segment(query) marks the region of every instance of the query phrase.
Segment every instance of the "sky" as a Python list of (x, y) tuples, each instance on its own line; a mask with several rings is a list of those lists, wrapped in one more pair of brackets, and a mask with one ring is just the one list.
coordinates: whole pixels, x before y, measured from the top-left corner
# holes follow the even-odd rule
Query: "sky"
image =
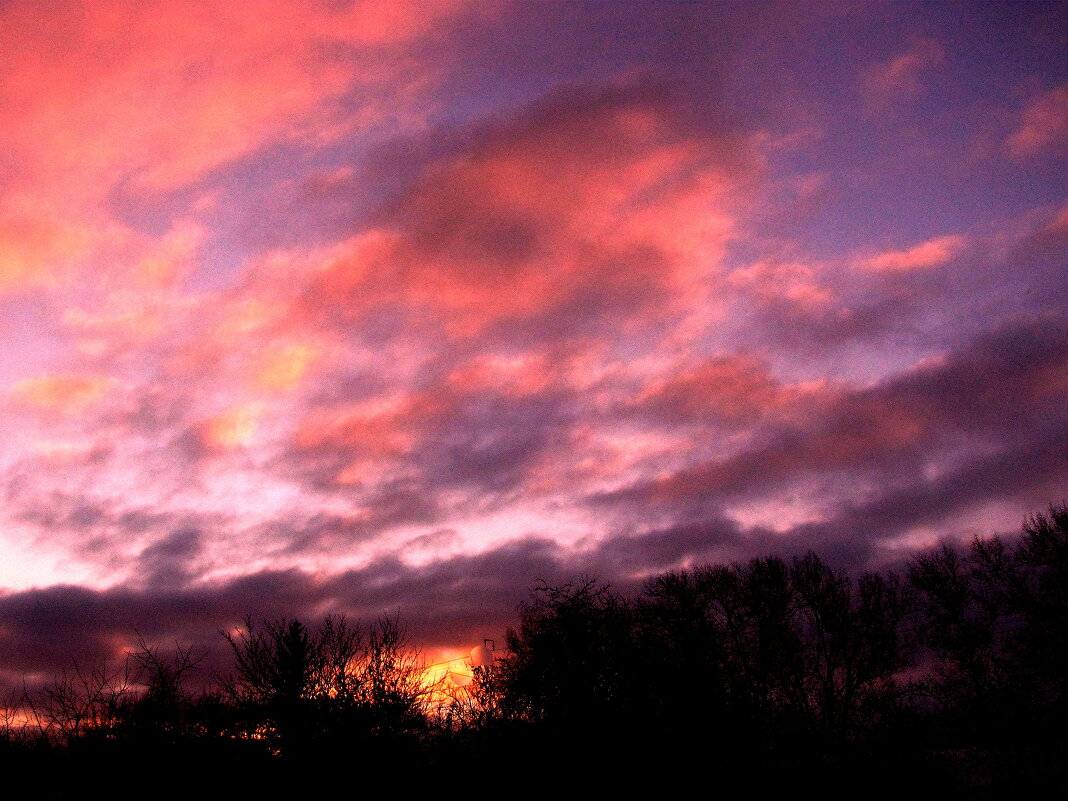
[(473, 2), (441, 0), (0, 3), (0, 498), (0, 682), (17, 683), (69, 664), (116, 657), (137, 640), (218, 646), (219, 632), (252, 617), (397, 616), (428, 655), (458, 655), (486, 637), (500, 638), (533, 584), (593, 576), (625, 589), (667, 569), (813, 551), (851, 572), (902, 566), (923, 548), (1018, 530), (1025, 517), (1068, 495), (1068, 3)]

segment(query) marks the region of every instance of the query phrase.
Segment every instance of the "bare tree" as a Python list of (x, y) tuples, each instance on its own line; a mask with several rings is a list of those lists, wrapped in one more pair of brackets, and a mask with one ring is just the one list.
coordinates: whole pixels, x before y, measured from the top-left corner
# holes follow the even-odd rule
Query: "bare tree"
[(148, 645), (142, 637), (138, 635), (138, 650), (132, 655), (138, 667), (135, 680), (145, 688), (143, 697), (161, 702), (177, 702), (187, 695), (186, 684), (189, 674), (196, 669), (204, 657), (204, 653), (195, 654), (192, 646), (183, 646), (176, 642), (174, 652), (169, 655), (163, 653), (160, 647)]
[(122, 707), (130, 702), (133, 692), (130, 661), (128, 657), (120, 666), (111, 669), (106, 663), (99, 668), (86, 672), (77, 666), (62, 673), (59, 678), (37, 695), (27, 693), (25, 707), (28, 711), (30, 719), (42, 735), (51, 740), (69, 743), (75, 739), (113, 726), (119, 718)]
[(171, 743), (196, 737), (200, 734), (193, 720), (193, 697), (187, 688), (188, 677), (198, 666), (205, 654), (195, 654), (192, 646), (183, 646), (176, 642), (173, 652), (166, 652), (157, 645), (150, 645), (138, 634), (138, 650), (131, 654), (133, 665), (132, 678), (134, 692), (120, 710), (118, 724), (124, 734), (136, 736), (145, 744), (149, 740)]
[(298, 620), (280, 619), (257, 626), (248, 618), (244, 629), (236, 634), (224, 634), (234, 655), (235, 674), (223, 680), (224, 693), (245, 712), (244, 736), (265, 739), (278, 754), (295, 752), (315, 741), (323, 747), (338, 747), (347, 739), (403, 735), (424, 728), (433, 702), (432, 690), (423, 680), (424, 666), (418, 654), (406, 646), (404, 631), (396, 620), (384, 619), (366, 628), (349, 623), (343, 616), (328, 616), (314, 631)]

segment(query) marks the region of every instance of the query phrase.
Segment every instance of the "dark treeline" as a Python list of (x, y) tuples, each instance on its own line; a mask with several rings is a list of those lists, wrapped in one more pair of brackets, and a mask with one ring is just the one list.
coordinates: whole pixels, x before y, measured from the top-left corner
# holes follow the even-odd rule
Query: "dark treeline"
[(553, 786), (554, 782), (616, 788), (655, 780), (673, 786), (695, 779), (713, 790), (817, 788), (827, 794), (897, 795), (918, 792), (966, 798), (1068, 788), (1068, 505), (1029, 518), (1017, 540), (976, 540), (969, 549), (947, 548), (915, 558), (904, 575), (869, 573), (856, 577), (832, 569), (814, 552), (789, 560), (774, 557), (659, 574), (635, 597), (624, 597), (593, 579), (536, 587), (507, 638), (507, 649), (465, 688), (428, 684), (396, 621), (361, 626), (330, 616), (315, 628), (297, 620), (252, 621), (228, 639), (233, 670), (206, 691), (186, 689), (197, 656), (186, 649), (164, 653), (144, 643), (122, 671), (69, 672), (44, 690), (12, 701), (0, 740), (0, 758), (25, 766), (122, 764), (131, 770), (222, 770), (245, 781), (289, 781), (353, 770), (363, 790), (422, 781), (446, 788), (478, 779), (490, 787)]

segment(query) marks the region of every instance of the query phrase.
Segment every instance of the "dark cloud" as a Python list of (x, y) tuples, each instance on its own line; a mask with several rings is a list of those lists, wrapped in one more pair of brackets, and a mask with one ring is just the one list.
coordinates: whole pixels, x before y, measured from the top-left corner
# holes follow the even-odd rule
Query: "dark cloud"
[(756, 310), (760, 338), (769, 340), (776, 348), (816, 355), (854, 343), (870, 343), (878, 339), (911, 328), (912, 310), (916, 306), (914, 297), (898, 293), (881, 297), (870, 295), (853, 303), (848, 301), (825, 308), (811, 308), (791, 302), (788, 298), (774, 298), (761, 302)]
[(349, 516), (342, 516), (326, 513), (316, 513), (305, 519), (286, 517), (260, 527), (259, 534), (268, 536), (272, 541), (282, 543), (281, 550), (286, 553), (319, 552), (336, 552), (374, 538), (396, 527), (413, 524), (424, 525), (432, 524), (443, 518), (444, 512), (433, 493), (425, 489), (413, 478), (393, 478), (382, 482), (360, 499), (359, 512)]
[(681, 523), (667, 528), (650, 530), (634, 535), (622, 535), (610, 537), (596, 547), (591, 557), (591, 566), (598, 575), (614, 578), (617, 583), (633, 576), (674, 569), (686, 563), (717, 561), (741, 544), (744, 535), (738, 523), (723, 516), (712, 516), (698, 522)]
[[(401, 407), (386, 414), (327, 415), (309, 424), (307, 434), (279, 456), (276, 469), (313, 487), (347, 493), (362, 509), (358, 522), (343, 523), (350, 540), (371, 537), (391, 527), (413, 523), (428, 524), (441, 520), (448, 510), (440, 497), (458, 490), (472, 497), (483, 512), (523, 491), (528, 472), (544, 459), (551, 458), (576, 417), (574, 395), (551, 387), (523, 395), (512, 394), (497, 386), (471, 385), (451, 376), (425, 389)], [(340, 538), (340, 532), (323, 529), (321, 520), (310, 526), (302, 525), (292, 532), (293, 549), (300, 549)], [(352, 464), (368, 459), (366, 469), (351, 471)]]
[[(138, 636), (151, 644), (181, 642), (209, 652), (205, 668), (218, 669), (226, 666), (226, 647), (219, 632), (241, 624), (247, 615), (254, 620), (293, 616), (313, 620), (330, 610), (369, 622), (384, 617), (397, 617), (407, 626), (414, 645), (430, 647), (480, 641), (483, 636), (500, 636), (514, 621), (516, 607), (535, 580), (560, 581), (567, 573), (559, 549), (552, 541), (531, 539), (512, 543), (482, 555), (443, 560), (421, 568), (409, 567), (392, 558), (380, 559), (363, 569), (344, 572), (324, 580), (300, 571), (264, 571), (217, 584), (174, 589), (146, 585), (144, 589), (116, 588), (105, 590), (60, 586), (0, 595), (0, 661), (9, 682), (22, 676), (53, 673), (76, 664), (83, 669), (122, 659), (124, 648), (136, 645)], [(156, 552), (191, 550), (189, 543), (176, 536)]]
[[(597, 508), (624, 507), (639, 516), (651, 510), (683, 509), (732, 499), (761, 497), (801, 482), (835, 478), (841, 490), (868, 480), (886, 488), (915, 482), (928, 466), (945, 462), (981, 463), (994, 454), (1013, 454), (1019, 442), (1057, 440), (1068, 425), (1068, 384), (1068, 330), (1062, 320), (1053, 317), (1017, 323), (983, 336), (941, 360), (915, 368), (870, 389), (851, 392), (828, 402), (803, 425), (773, 426), (756, 438), (756, 444), (724, 459), (688, 466), (669, 476), (590, 498)], [(1049, 467), (1047, 458), (1030, 465), (1020, 464), (1026, 475), (1042, 475)]]
[(137, 575), (148, 586), (156, 588), (181, 587), (192, 579), (191, 565), (202, 549), (202, 533), (195, 529), (177, 529), (143, 549), (138, 557)]
[[(1025, 440), (1008, 443), (996, 452), (979, 456), (931, 480), (916, 480), (887, 489), (865, 503), (844, 506), (831, 518), (820, 523), (797, 527), (788, 532), (788, 537), (810, 542), (809, 535), (818, 533), (822, 541), (868, 540), (870, 546), (920, 525), (944, 524), (991, 501), (1012, 502), (1022, 509), (1039, 509), (1063, 495), (1068, 482), (1068, 424), (1055, 422), (1034, 429)], [(985, 536), (996, 532), (989, 530), (975, 533)]]
[[(348, 571), (323, 579), (301, 571), (264, 571), (221, 583), (173, 588), (171, 583), (104, 590), (59, 586), (0, 595), (0, 660), (9, 681), (21, 675), (48, 674), (76, 664), (85, 669), (109, 659), (113, 664), (139, 637), (150, 643), (187, 643), (209, 652), (206, 668), (219, 669), (226, 667), (226, 647), (219, 632), (241, 624), (247, 614), (255, 620), (286, 615), (314, 619), (331, 610), (368, 622), (384, 617), (397, 617), (406, 625), (414, 646), (445, 647), (503, 635), (505, 628), (516, 623), (517, 608), (536, 582), (561, 583), (582, 572), (597, 572), (601, 579), (635, 587), (631, 574), (669, 565), (715, 537), (711, 527), (699, 531), (651, 534), (640, 540), (610, 543), (583, 556), (572, 555), (549, 539), (525, 538), (478, 555), (439, 560), (421, 567), (411, 567), (394, 558), (382, 558), (361, 569)], [(157, 566), (196, 555), (196, 534), (179, 532), (141, 555)]]
[[(116, 659), (140, 637), (151, 643), (188, 642), (211, 653), (208, 665), (217, 668), (226, 665), (226, 649), (219, 632), (240, 624), (247, 614), (256, 620), (286, 615), (314, 619), (329, 609), (369, 622), (385, 616), (397, 617), (406, 625), (415, 646), (446, 647), (502, 635), (505, 628), (516, 623), (516, 609), (536, 582), (561, 583), (585, 571), (627, 587), (636, 586), (631, 575), (672, 565), (683, 555), (696, 553), (722, 535), (712, 526), (681, 532), (659, 532), (625, 541), (612, 541), (583, 555), (571, 554), (549, 539), (525, 538), (481, 554), (441, 559), (420, 567), (409, 566), (394, 558), (382, 558), (361, 569), (346, 571), (324, 579), (299, 571), (264, 571), (220, 583), (172, 588), (171, 584), (103, 590), (60, 586), (0, 595), (0, 661), (9, 675), (48, 673), (76, 663), (84, 667)], [(196, 555), (196, 535), (179, 532), (141, 555), (156, 565)], [(733, 530), (730, 522), (720, 521), (724, 531)]]
[(61, 529), (66, 531), (81, 532), (90, 531), (111, 518), (104, 505), (80, 496), (56, 491), (50, 491), (37, 498), (29, 499), (20, 497), (12, 500), (16, 500), (18, 510), (17, 520), (45, 529)]

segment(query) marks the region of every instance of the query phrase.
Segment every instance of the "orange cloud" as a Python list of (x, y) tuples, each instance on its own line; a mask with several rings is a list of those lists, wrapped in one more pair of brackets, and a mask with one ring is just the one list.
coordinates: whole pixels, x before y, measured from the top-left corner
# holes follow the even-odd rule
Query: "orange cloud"
[(78, 375), (52, 375), (40, 377), (23, 379), (15, 384), (11, 390), (12, 395), (22, 402), (39, 409), (67, 414), (71, 414), (79, 412), (101, 399), (114, 382), (107, 377)]
[(194, 258), (205, 234), (201, 227), (187, 222), (179, 222), (171, 228), (155, 246), (150, 253), (137, 264), (130, 278), (143, 288), (169, 288), (188, 275)]
[(197, 335), (182, 342), (180, 347), (168, 353), (162, 366), (169, 375), (195, 378), (209, 372), (218, 376), (224, 375), (264, 390), (275, 391), (295, 387), (315, 357), (315, 350), (299, 320), (290, 317), (291, 299), (286, 296), (280, 277), (272, 282), (254, 282), (235, 292), (191, 301), (192, 310), (201, 315), (197, 323)]
[(198, 431), (202, 444), (211, 451), (226, 452), (247, 446), (256, 432), (262, 410), (257, 404), (243, 404), (230, 409), (203, 422), (199, 427)]
[(55, 216), (46, 205), (29, 203), (21, 198), (21, 202), (9, 203), (7, 213), (0, 208), (0, 291), (12, 288), (47, 285), (64, 274), (72, 263), (85, 255), (91, 234), (82, 226), (66, 224)]
[(260, 388), (267, 390), (288, 390), (298, 385), (307, 370), (317, 356), (316, 348), (306, 344), (274, 345), (260, 358), (255, 370), (255, 384)]
[(966, 243), (964, 237), (956, 235), (946, 235), (919, 244), (905, 250), (885, 252), (863, 260), (860, 264), (866, 269), (878, 272), (902, 272), (936, 267), (946, 263), (959, 254)]
[(1068, 85), (1061, 85), (1039, 96), (1024, 110), (1019, 128), (1007, 139), (1006, 144), (1011, 155), (1018, 157), (1033, 155), (1045, 149), (1068, 142)]

